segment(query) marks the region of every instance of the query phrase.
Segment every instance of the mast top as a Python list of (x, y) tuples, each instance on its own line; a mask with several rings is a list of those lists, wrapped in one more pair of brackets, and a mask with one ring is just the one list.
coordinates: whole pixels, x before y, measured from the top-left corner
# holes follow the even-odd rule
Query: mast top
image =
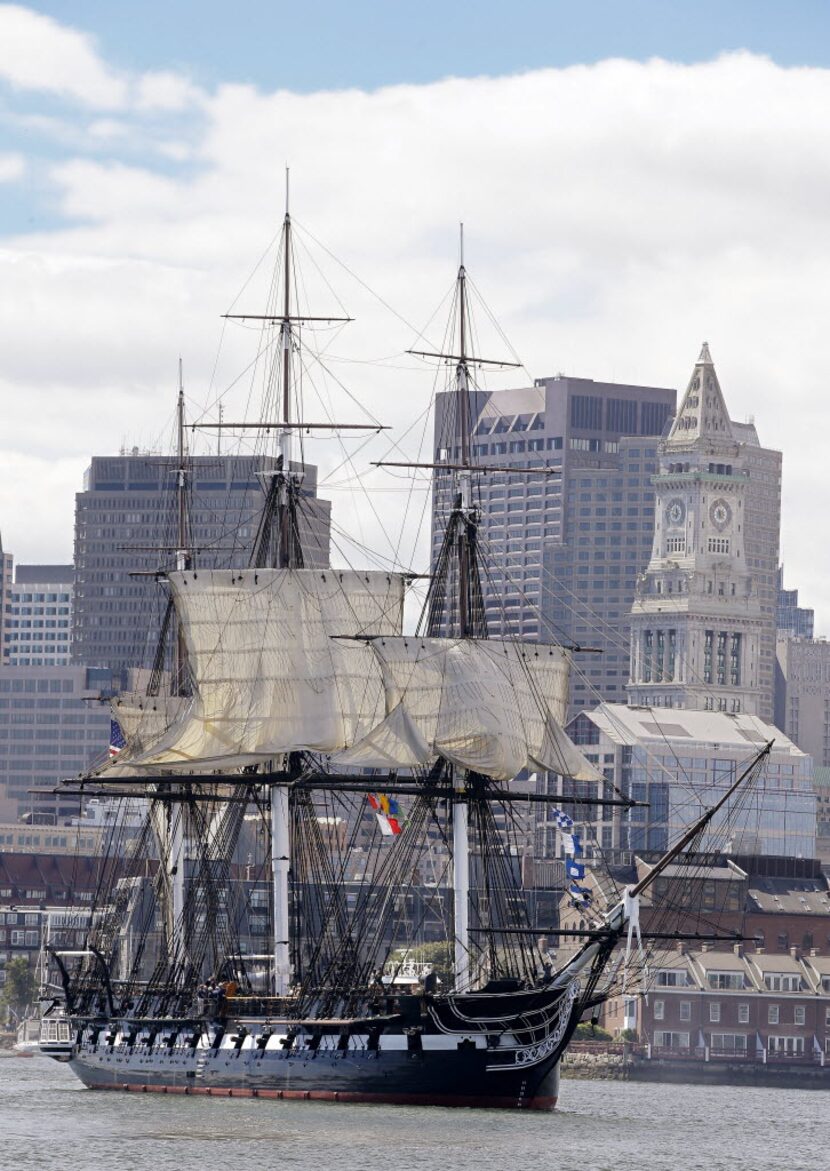
[(459, 259), (460, 269), (464, 271), (464, 226), (463, 222), (460, 222), (459, 227)]
[(285, 170), (285, 219), (288, 220), (289, 216), (289, 206), (290, 184), (290, 169), (288, 165), (286, 165)]

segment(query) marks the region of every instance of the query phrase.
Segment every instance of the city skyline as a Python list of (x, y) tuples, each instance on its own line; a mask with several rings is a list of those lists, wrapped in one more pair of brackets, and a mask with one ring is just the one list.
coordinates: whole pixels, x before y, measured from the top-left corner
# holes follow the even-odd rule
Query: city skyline
[[(424, 570), (430, 535), (405, 517), (401, 485), (369, 464), (396, 449), (416, 458), (423, 430), (416, 422), (432, 395), (432, 371), (403, 356), (422, 331), (432, 339), (431, 316), (452, 282), (457, 256), (457, 222), (466, 221), (468, 268), (529, 371), (499, 385), (518, 386), (555, 375), (680, 388), (701, 341), (709, 340), (739, 422), (753, 416), (784, 454), (783, 561), (825, 634), (830, 620), (830, 552), (815, 537), (813, 513), (827, 456), (821, 419), (830, 285), (824, 278), (827, 131), (821, 118), (830, 72), (794, 34), (774, 59), (767, 58), (768, 11), (757, 28), (734, 19), (707, 26), (708, 50), (691, 33), (640, 44), (665, 59), (639, 59), (620, 36), (597, 32), (595, 60), (578, 36), (559, 48), (522, 55), (510, 46), (488, 64), (475, 49), (450, 80), (440, 55), (416, 77), (398, 57), (382, 89), (359, 60), (326, 88), (312, 70), (304, 87), (260, 64), (240, 73), (239, 40), (226, 71), (196, 44), (192, 63), (170, 63), (169, 50), (138, 34), (129, 53), (98, 5), (79, 17), (57, 3), (34, 8), (0, 4), (0, 32), (16, 53), (0, 55), (3, 142), (0, 146), (0, 299), (8, 338), (0, 362), (4, 425), (0, 442), (0, 525), (6, 545), (25, 563), (70, 559), (73, 499), (90, 456), (133, 447), (169, 451), (177, 359), (183, 355), (189, 417), (214, 419), (220, 395), (229, 411), (246, 399), (250, 332), (221, 324), (283, 214), (284, 164), (292, 164), (292, 205), (303, 247), (327, 265), (337, 297), (356, 320), (347, 333), (319, 336), (327, 364), (310, 411), (344, 381), (355, 398), (343, 400), (348, 421), (371, 416), (393, 428), (362, 449), (349, 441), (355, 471), (380, 497), (388, 528), (348, 497), (335, 468), (342, 458), (315, 441), (311, 455), (342, 527), (408, 567)], [(322, 282), (314, 305), (330, 313), (337, 302)], [(253, 282), (239, 307), (255, 311), (263, 302)], [(197, 450), (207, 455), (212, 439), (196, 435)]]

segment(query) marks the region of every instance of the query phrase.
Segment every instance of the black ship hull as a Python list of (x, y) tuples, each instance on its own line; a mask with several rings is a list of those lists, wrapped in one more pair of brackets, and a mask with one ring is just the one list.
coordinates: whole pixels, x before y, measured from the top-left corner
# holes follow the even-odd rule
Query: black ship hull
[(242, 1053), (228, 1060), (220, 1056), (199, 1064), (199, 1058), (178, 1061), (172, 1058), (144, 1061), (107, 1054), (81, 1053), (69, 1060), (72, 1070), (89, 1089), (282, 1099), (492, 1108), (552, 1110), (558, 1098), (558, 1057), (529, 1071), (517, 1070), (494, 1076), (478, 1053), (441, 1053), (418, 1056), (383, 1051), (355, 1058), (319, 1054), (301, 1059), (269, 1054), (261, 1058)]
[(42, 1043), (42, 1052), (68, 1063), (82, 1082), (91, 1089), (184, 1094), (519, 1109), (552, 1110), (557, 1103), (559, 1061), (578, 1019), (577, 980), (564, 989), (527, 991), (510, 995), (475, 995), (409, 999), (403, 1013), (343, 1021), (280, 1021), (229, 1016), (224, 1022), (158, 1020), (151, 1025), (129, 1020), (67, 1023), (65, 1044)]

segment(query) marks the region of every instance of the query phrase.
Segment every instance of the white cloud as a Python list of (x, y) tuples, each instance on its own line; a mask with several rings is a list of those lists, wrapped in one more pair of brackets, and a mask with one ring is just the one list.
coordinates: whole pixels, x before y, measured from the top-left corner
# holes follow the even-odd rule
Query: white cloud
[[(13, 241), (0, 256), (0, 308), (6, 327), (0, 367), (4, 445), (39, 459), (112, 451), (125, 441), (154, 444), (171, 411), (176, 357), (183, 352), (190, 397), (205, 403), (242, 369), (256, 335), (228, 326), (215, 384), (210, 386), (220, 319), (281, 219), (284, 163), (292, 164), (293, 213), (408, 320), (423, 325), (453, 280), (458, 219), (466, 220), (469, 271), (535, 377), (563, 371), (591, 378), (683, 387), (703, 338), (710, 341), (728, 404), (737, 419), (754, 413), (761, 441), (784, 449), (784, 550), (789, 580), (830, 628), (830, 549), (818, 537), (818, 508), (830, 446), (824, 422), (830, 293), (825, 261), (830, 245), (830, 132), (823, 114), (830, 103), (830, 71), (781, 68), (762, 58), (739, 54), (695, 66), (617, 61), (510, 77), (304, 95), (227, 85), (207, 97), (153, 79), (140, 99), (176, 111), (176, 100), (201, 106), (199, 130), (159, 129), (160, 140), (192, 161), (186, 176), (158, 176), (146, 165), (72, 158), (51, 171), (56, 205), (78, 225)], [(430, 398), (432, 375), (400, 357), (387, 367), (332, 361), (336, 373), (399, 435)], [(340, 268), (313, 254), (357, 321), (330, 346), (336, 358), (399, 356), (413, 336)], [(377, 473), (384, 520), (392, 535), (404, 528), (401, 484)], [(378, 537), (380, 524), (337, 491), (334, 504), (367, 542)], [(334, 311), (332, 297), (309, 264), (305, 269), (316, 303)], [(246, 308), (258, 308), (265, 290), (261, 272), (241, 299)], [(25, 517), (7, 490), (3, 534)], [(501, 353), (501, 341), (482, 318), (482, 347)], [(385, 439), (360, 453), (361, 466), (382, 453)], [(250, 386), (244, 377), (233, 393), (242, 406)], [(354, 419), (358, 408), (346, 399), (338, 411)], [(309, 453), (331, 468), (320, 442)]]
[(61, 24), (49, 17), (17, 5), (0, 4), (0, 77), (19, 89), (56, 94), (89, 106), (104, 108), (120, 108), (127, 99), (127, 84), (125, 79), (107, 66), (98, 54), (92, 37)]
[(13, 153), (0, 153), (0, 183), (4, 183), (13, 182), (23, 177), (26, 170), (26, 163), (24, 158), (21, 154)]
[(186, 78), (168, 71), (147, 73), (137, 78), (134, 85), (134, 105), (139, 110), (149, 110), (178, 112), (200, 104), (203, 98), (203, 93)]

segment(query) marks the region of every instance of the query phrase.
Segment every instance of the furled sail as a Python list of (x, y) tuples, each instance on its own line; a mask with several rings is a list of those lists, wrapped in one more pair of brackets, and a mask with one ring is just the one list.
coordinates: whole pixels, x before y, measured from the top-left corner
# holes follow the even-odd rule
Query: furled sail
[(166, 695), (149, 696), (142, 692), (122, 692), (110, 702), (113, 718), (119, 723), (127, 743), (120, 757), (121, 760), (139, 753), (155, 744), (161, 737), (182, 715), (186, 707), (191, 701), (190, 697)]
[(253, 569), (245, 571), (189, 571), (170, 574), (170, 584), (194, 682), (194, 696), (179, 720), (149, 750), (131, 759), (130, 766), (154, 769), (238, 767), (302, 750), (333, 752), (349, 747), (385, 718), (385, 694), (378, 660), (366, 643), (336, 636), (400, 634), (403, 612), (403, 577), (379, 572), (282, 569)]
[(400, 767), (426, 763), (437, 756), (498, 780), (510, 780), (525, 767), (548, 769), (580, 779), (596, 781), (603, 778), (561, 729), (567, 706), (569, 655), (559, 646), (496, 639), (484, 640), (433, 638), (375, 637), (370, 644), (381, 666), (386, 694), (386, 719), (337, 760), (361, 767)]

